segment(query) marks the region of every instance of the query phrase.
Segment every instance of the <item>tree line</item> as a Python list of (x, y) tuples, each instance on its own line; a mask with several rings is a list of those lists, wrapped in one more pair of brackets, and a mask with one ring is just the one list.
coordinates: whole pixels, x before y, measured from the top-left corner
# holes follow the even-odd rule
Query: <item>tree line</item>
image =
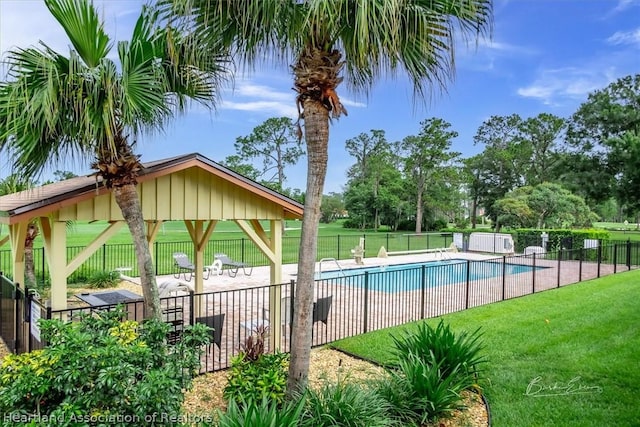
[[(388, 140), (383, 129), (373, 129), (345, 141), (345, 150), (356, 161), (346, 172), (344, 192), (325, 194), (322, 205), (322, 220), (327, 222), (349, 215), (345, 226), (364, 229), (377, 229), (383, 226), (393, 230), (413, 230), (417, 232), (445, 227), (447, 223), (476, 228), (481, 212), (498, 230), (502, 227), (585, 227), (598, 220), (640, 222), (640, 193), (636, 190), (640, 184), (640, 74), (619, 79), (602, 89), (594, 91), (568, 119), (544, 112), (526, 119), (518, 115), (492, 116), (480, 125), (471, 143), (484, 148), (479, 154), (465, 158), (450, 148), (458, 134), (447, 121), (435, 117), (421, 121), (419, 133), (394, 142)], [(283, 188), (281, 180), (275, 187), (295, 197), (305, 197), (300, 191)], [(271, 118), (262, 126), (276, 124)], [(297, 159), (292, 155), (287, 161), (293, 164)], [(293, 132), (293, 124), (288, 122), (289, 132)]]

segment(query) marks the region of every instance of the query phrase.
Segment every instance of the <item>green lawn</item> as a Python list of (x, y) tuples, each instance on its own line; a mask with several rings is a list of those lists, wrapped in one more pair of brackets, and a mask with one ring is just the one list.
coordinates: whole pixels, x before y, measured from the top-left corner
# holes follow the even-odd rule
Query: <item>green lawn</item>
[(623, 240), (640, 241), (640, 230), (637, 224), (633, 223), (629, 223), (625, 225), (624, 223), (604, 222), (597, 222), (592, 225), (596, 228), (601, 228), (605, 229), (609, 232), (611, 240)]
[[(72, 223), (67, 230), (67, 246), (83, 246), (90, 242), (106, 228), (108, 224), (103, 220), (90, 223), (84, 222)], [(168, 221), (163, 223), (156, 239), (159, 242), (179, 242), (190, 241), (190, 237), (183, 221)], [(244, 232), (232, 221), (219, 221), (216, 226), (211, 236), (211, 240), (228, 240), (246, 238)], [(320, 224), (318, 231), (320, 236), (333, 235), (363, 235), (362, 230), (342, 228), (342, 221), (326, 224)], [(109, 244), (131, 243), (131, 237), (128, 229), (125, 225), (109, 240)], [(290, 237), (300, 236), (302, 221), (290, 220), (286, 224), (285, 236)], [(268, 232), (269, 228), (269, 221), (261, 221), (262, 225)], [(42, 245), (41, 239), (37, 239), (35, 243), (37, 248)], [(3, 226), (0, 236), (8, 233), (7, 229)], [(373, 231), (367, 229), (368, 233)]]
[[(490, 406), (493, 426), (640, 426), (638, 395), (640, 388), (640, 312), (638, 305), (640, 294), (640, 271), (633, 271), (537, 294), (452, 314), (442, 317), (456, 330), (482, 328), (488, 361), (485, 372), (484, 391)], [(405, 329), (415, 328), (415, 324), (391, 328), (336, 342), (336, 347), (382, 363), (390, 363), (391, 335), (397, 335)], [(438, 319), (429, 320), (434, 326)]]

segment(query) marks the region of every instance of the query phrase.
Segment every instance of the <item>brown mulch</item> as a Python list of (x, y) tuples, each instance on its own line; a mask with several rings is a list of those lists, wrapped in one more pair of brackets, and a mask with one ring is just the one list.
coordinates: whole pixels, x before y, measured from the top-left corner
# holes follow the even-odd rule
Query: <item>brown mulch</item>
[[(341, 379), (348, 378), (355, 381), (374, 377), (384, 374), (384, 369), (366, 361), (345, 354), (339, 351), (327, 348), (312, 349), (311, 356), (309, 378), (310, 387), (319, 387), (326, 382), (335, 382)], [(227, 382), (227, 371), (222, 371), (201, 375), (194, 379), (192, 389), (186, 392), (183, 406), (185, 413), (198, 414), (209, 414), (216, 409), (224, 410), (226, 404), (222, 396), (222, 392)], [(442, 419), (428, 427), (454, 427), (458, 426), (477, 427), (483, 427), (488, 425), (488, 414), (487, 409), (481, 397), (476, 393), (464, 391), (463, 396), (463, 410), (455, 411), (450, 418)]]

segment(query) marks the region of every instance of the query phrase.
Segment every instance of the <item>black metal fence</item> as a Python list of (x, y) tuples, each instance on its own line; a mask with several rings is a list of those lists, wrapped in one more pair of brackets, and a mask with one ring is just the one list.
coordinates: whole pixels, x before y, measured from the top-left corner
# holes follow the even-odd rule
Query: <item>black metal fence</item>
[(0, 335), (11, 352), (22, 353), (42, 348), (44, 345), (41, 341), (37, 319), (51, 317), (50, 311), (42, 304), (34, 290), (26, 290), (10, 280), (0, 271)]
[[(318, 236), (317, 260), (324, 258), (346, 259), (351, 257), (350, 251), (359, 244), (359, 238), (364, 238), (368, 256), (374, 256), (382, 245), (389, 251), (418, 250), (449, 246), (452, 241), (452, 233), (397, 234), (387, 233), (374, 233), (376, 234), (323, 236)], [(117, 268), (128, 267), (132, 269), (129, 275), (138, 276), (138, 271), (133, 244), (103, 244), (101, 248), (82, 264), (68, 279), (69, 283), (82, 282), (97, 272), (113, 271)], [(256, 266), (269, 265), (269, 260), (255, 245), (251, 240), (244, 238), (225, 240), (210, 240), (205, 248), (205, 262), (213, 263), (215, 253), (225, 253), (232, 258)], [(193, 259), (193, 243), (188, 241), (181, 242), (155, 242), (152, 247), (156, 270), (156, 275), (172, 274), (174, 270), (174, 262), (172, 256), (173, 252), (183, 252)], [(300, 237), (284, 237), (283, 238), (283, 264), (297, 263)], [(45, 261), (44, 248), (34, 248), (33, 252), (36, 276), (42, 284), (48, 280), (48, 267)], [(8, 277), (12, 276), (11, 250), (0, 250), (0, 271), (4, 271)], [(69, 246), (67, 250), (66, 261), (73, 260), (86, 246)]]
[[(637, 268), (640, 264), (640, 242), (626, 242), (589, 249), (567, 250), (537, 254), (497, 257), (483, 260), (453, 259), (430, 263), (379, 266), (370, 270), (336, 271), (330, 273), (331, 278), (318, 278), (315, 283), (316, 303), (313, 316), (313, 345), (317, 346), (370, 331), (402, 324), (543, 291)], [(284, 321), (279, 325), (269, 324), (271, 300), (279, 297), (285, 310), (295, 310), (295, 281), (283, 284), (197, 294), (182, 294), (161, 299), (164, 320), (173, 325), (169, 340), (179, 339), (181, 331), (187, 324), (204, 323), (215, 328), (202, 360), (202, 372), (227, 368), (233, 356), (238, 354), (240, 346), (259, 324), (281, 328), (283, 337), (280, 350), (289, 351), (291, 337), (290, 314), (283, 310), (281, 317)], [(2, 278), (3, 287), (2, 314), (2, 335), (6, 342), (12, 342), (12, 331), (21, 328), (32, 331), (28, 324), (32, 316), (18, 316), (11, 311), (20, 297), (10, 304), (5, 296), (5, 285), (9, 279)], [(79, 313), (113, 309), (115, 305), (73, 308), (57, 311), (47, 310), (39, 304), (41, 317), (77, 320)], [(131, 320), (143, 319), (143, 308), (141, 300), (124, 304)], [(28, 346), (11, 348), (14, 351), (28, 351), (40, 345), (30, 336)]]

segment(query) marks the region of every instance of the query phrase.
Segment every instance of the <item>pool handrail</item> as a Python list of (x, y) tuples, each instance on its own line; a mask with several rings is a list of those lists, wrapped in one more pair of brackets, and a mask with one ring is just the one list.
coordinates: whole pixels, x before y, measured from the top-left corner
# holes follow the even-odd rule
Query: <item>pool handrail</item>
[(336, 258), (322, 258), (319, 262), (318, 267), (317, 278), (320, 279), (322, 278), (322, 263), (325, 262), (333, 261), (337, 266), (341, 276), (346, 277), (344, 273), (342, 268), (338, 262)]

